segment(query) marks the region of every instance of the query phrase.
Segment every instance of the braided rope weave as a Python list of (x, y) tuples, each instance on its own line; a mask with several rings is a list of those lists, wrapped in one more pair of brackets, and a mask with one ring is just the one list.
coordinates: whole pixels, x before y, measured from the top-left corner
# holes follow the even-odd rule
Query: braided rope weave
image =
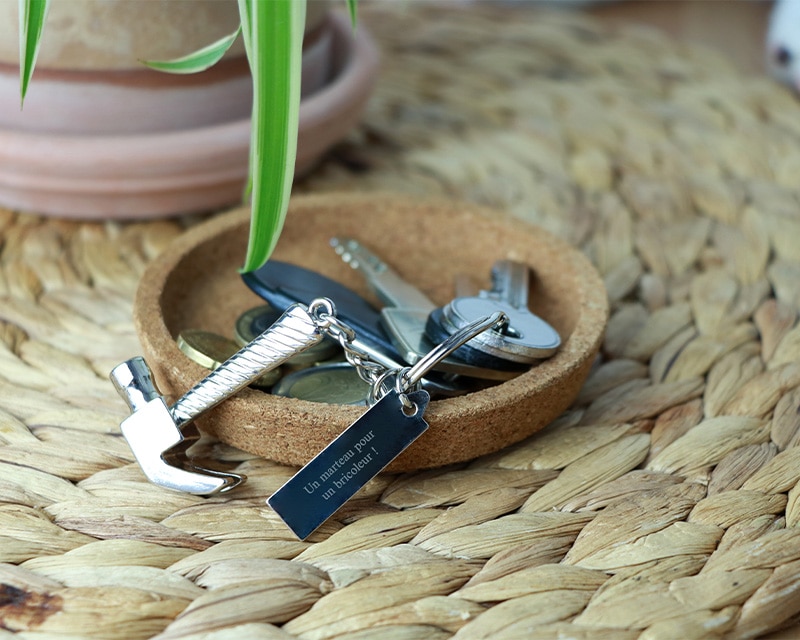
[(307, 542), (294, 541), (263, 503), (293, 470), (217, 445), (207, 453), (247, 474), (250, 481), (227, 496), (207, 499), (160, 490), (144, 481), (117, 429), (125, 410), (105, 376), (112, 366), (140, 352), (130, 318), (133, 293), (143, 266), (180, 232), (184, 223), (80, 224), (0, 210), (0, 637), (173, 638), (355, 639), (602, 638), (755, 638), (792, 625), (800, 614), (800, 418), (800, 211), (800, 107), (795, 97), (766, 78), (742, 76), (710, 50), (677, 44), (656, 32), (641, 29), (612, 32), (576, 15), (401, 3), (365, 5), (361, 18), (384, 49), (382, 78), (363, 125), (297, 190), (378, 189), (453, 196), (491, 205), (545, 227), (585, 250), (604, 277), (613, 310), (600, 362), (572, 408), (538, 436), (469, 464), (408, 475), (381, 475)]

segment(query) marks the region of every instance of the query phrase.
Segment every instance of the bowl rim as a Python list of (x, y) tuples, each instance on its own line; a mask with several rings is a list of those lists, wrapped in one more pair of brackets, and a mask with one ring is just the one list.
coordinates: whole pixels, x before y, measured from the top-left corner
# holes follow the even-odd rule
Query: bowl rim
[[(350, 193), (327, 192), (294, 196), (291, 202), (287, 222), (304, 220), (302, 207), (311, 218), (331, 212), (355, 212), (363, 217), (389, 206), (387, 223), (394, 226), (400, 215), (405, 225), (417, 206), (430, 225), (446, 222), (468, 225), (482, 219), (471, 231), (508, 239), (509, 250), (522, 251), (535, 271), (546, 263), (532, 259), (540, 254), (552, 266), (552, 251), (565, 251), (564, 262), (544, 276), (551, 305), (560, 303), (556, 292), (567, 286), (577, 308), (561, 309), (572, 330), (557, 354), (516, 378), (463, 396), (432, 400), (424, 414), (430, 428), (385, 469), (390, 472), (409, 471), (462, 462), (488, 454), (527, 438), (559, 417), (573, 403), (597, 358), (610, 310), (602, 279), (584, 254), (561, 239), (526, 222), (504, 216), (502, 224), (480, 213), (498, 214), (494, 209), (444, 198), (380, 192)], [(175, 239), (163, 253), (146, 267), (134, 300), (134, 325), (159, 388), (168, 396), (177, 397), (208, 373), (185, 357), (178, 348), (162, 309), (163, 295), (189, 296), (181, 304), (192, 298), (194, 292), (169, 277), (178, 268), (178, 279), (196, 270), (196, 250), (214, 249), (204, 245), (225, 232), (236, 247), (221, 242), (213, 252), (236, 274), (234, 249), (243, 248), (246, 234), (247, 209), (239, 208), (201, 223)], [(201, 430), (234, 447), (283, 464), (300, 465), (305, 463), (364, 413), (364, 407), (327, 404), (267, 395), (247, 387), (196, 420)], [(303, 229), (301, 221), (288, 233), (288, 252), (298, 264), (306, 264), (298, 256), (294, 235)], [(231, 284), (224, 275), (212, 285), (225, 291)], [(383, 232), (372, 224), (365, 238)], [(242, 284), (245, 298), (259, 299)], [(543, 240), (532, 243), (532, 232), (540, 233)], [(172, 331), (181, 329), (170, 319)], [(204, 271), (211, 264), (204, 256)], [(235, 293), (237, 304), (246, 302)]]
[[(156, 333), (151, 336), (157, 339), (160, 348), (179, 354), (169, 329), (160, 313), (161, 293), (175, 268), (186, 258), (187, 254), (215, 237), (232, 231), (246, 223), (248, 208), (240, 207), (196, 225), (176, 238), (165, 251), (148, 265), (137, 289), (135, 306), (142, 311), (136, 316), (140, 319), (146, 315), (159, 317)], [(556, 354), (536, 367), (537, 378), (532, 390), (529, 379), (531, 371), (499, 385), (509, 390), (517, 388), (524, 394), (550, 383), (549, 372), (571, 356), (570, 346), (579, 341), (588, 341), (591, 349), (598, 346), (608, 319), (609, 307), (604, 285), (591, 262), (577, 249), (542, 229), (515, 219), (509, 219), (502, 222), (529, 234), (533, 230), (546, 236), (548, 243), (554, 242), (564, 250), (569, 250), (576, 269), (580, 270), (583, 302), (602, 314), (604, 320), (600, 326), (589, 321), (585, 314), (580, 314), (572, 331)], [(358, 202), (379, 200), (385, 198), (411, 205), (419, 203), (435, 207), (438, 201), (452, 205), (452, 201), (436, 198), (419, 198), (402, 194), (371, 192), (369, 194), (355, 193), (331, 194), (306, 194), (293, 197), (291, 206), (298, 207), (325, 206), (332, 196), (343, 196)], [(446, 407), (457, 403), (458, 398), (443, 398), (432, 401), (432, 407)], [(464, 205), (475, 211), (488, 209), (475, 205)], [(318, 403), (300, 401), (312, 408)], [(484, 390), (469, 395), (480, 395)]]

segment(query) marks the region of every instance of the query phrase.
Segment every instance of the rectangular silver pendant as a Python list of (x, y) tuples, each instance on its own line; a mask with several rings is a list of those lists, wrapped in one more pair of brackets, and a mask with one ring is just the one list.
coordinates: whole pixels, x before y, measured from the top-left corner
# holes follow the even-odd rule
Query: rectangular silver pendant
[(304, 539), (332, 515), (349, 499), (429, 428), (422, 416), (431, 397), (423, 390), (405, 394), (417, 409), (412, 415), (406, 415), (399, 393), (394, 390), (388, 393), (302, 468), (267, 500), (268, 504), (300, 539)]

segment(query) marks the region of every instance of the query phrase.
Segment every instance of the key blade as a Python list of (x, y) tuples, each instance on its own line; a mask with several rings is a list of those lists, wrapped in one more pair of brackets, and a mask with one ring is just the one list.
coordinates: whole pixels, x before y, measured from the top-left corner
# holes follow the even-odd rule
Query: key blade
[(347, 237), (334, 237), (330, 239), (330, 244), (345, 263), (356, 269), (360, 270), (366, 278), (372, 278), (389, 269), (388, 265), (379, 258), (378, 256), (367, 249), (355, 239)]
[(330, 240), (331, 245), (344, 262), (361, 273), (370, 288), (387, 307), (420, 308), (430, 310), (435, 308), (434, 303), (415, 287), (404, 280), (386, 263), (375, 254), (355, 239), (346, 237), (335, 237)]
[(493, 286), (490, 295), (518, 309), (527, 309), (528, 305), (529, 279), (529, 265), (513, 260), (507, 259), (495, 262), (492, 268), (492, 278)]

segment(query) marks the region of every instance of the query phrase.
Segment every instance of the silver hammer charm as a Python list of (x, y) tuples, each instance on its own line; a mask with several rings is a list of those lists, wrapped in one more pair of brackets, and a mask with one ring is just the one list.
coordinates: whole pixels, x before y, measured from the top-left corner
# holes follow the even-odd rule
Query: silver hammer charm
[(131, 410), (132, 414), (121, 423), (121, 430), (143, 472), (150, 481), (166, 488), (202, 495), (228, 491), (245, 480), (243, 475), (209, 469), (196, 464), (188, 457), (177, 452), (178, 445), (186, 443), (182, 428), (202, 413), (234, 394), (264, 373), (318, 343), (324, 337), (320, 327), (304, 305), (296, 304), (291, 307), (270, 327), (195, 385), (170, 407), (157, 389), (150, 370), (143, 357), (135, 357), (115, 367), (110, 374), (110, 379)]

